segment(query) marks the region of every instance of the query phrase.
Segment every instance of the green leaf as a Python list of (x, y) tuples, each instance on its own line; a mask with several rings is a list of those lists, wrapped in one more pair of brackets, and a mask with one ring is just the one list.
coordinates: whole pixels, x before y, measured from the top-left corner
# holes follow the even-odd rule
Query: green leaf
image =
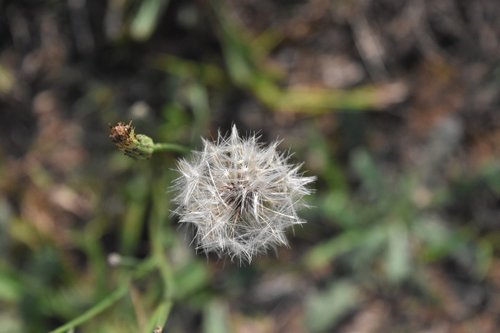
[(311, 269), (319, 269), (327, 265), (337, 257), (357, 247), (365, 236), (365, 232), (358, 230), (354, 230), (350, 231), (347, 231), (338, 236), (313, 247), (305, 256), (305, 265)]
[(465, 239), (456, 232), (447, 227), (442, 221), (432, 218), (423, 219), (423, 217), (414, 223), (413, 228), (416, 236), (424, 242), (425, 246), (423, 255), (425, 260), (432, 261), (438, 260), (450, 254), (465, 243)]
[(233, 331), (230, 328), (228, 309), (227, 305), (221, 301), (215, 300), (206, 305), (204, 313), (203, 330), (204, 333), (228, 333)]
[(410, 259), (411, 261), (410, 245), (410, 241), (408, 233), (405, 227), (400, 222), (389, 225), (388, 232), (388, 240), (387, 255), (385, 265), (387, 275), (389, 279), (396, 282), (400, 282), (407, 277), (411, 270)]
[(192, 261), (182, 268), (180, 271), (176, 272), (175, 278), (176, 282), (176, 289), (175, 294), (177, 298), (182, 298), (189, 294), (193, 293), (201, 288), (206, 285), (209, 279), (209, 274), (206, 266), (196, 261)]
[(347, 193), (344, 191), (330, 191), (326, 196), (322, 198), (320, 208), (323, 214), (327, 217), (331, 219), (339, 219), (342, 224), (351, 224), (349, 223), (352, 219), (352, 216), (347, 208), (349, 198)]
[(500, 195), (500, 165), (496, 164), (493, 164), (489, 166), (484, 170), (484, 177), (488, 185), (492, 190), (495, 194)]
[(356, 150), (351, 157), (351, 165), (361, 179), (363, 185), (366, 189), (372, 193), (379, 193), (383, 188), (382, 175), (381, 175), (372, 158), (365, 150)]
[(359, 302), (359, 293), (356, 285), (348, 281), (338, 281), (331, 284), (326, 291), (317, 293), (312, 295), (307, 302), (306, 315), (306, 324), (311, 332), (323, 332), (328, 330), (337, 324), (340, 319), (356, 308), (356, 307)]
[(187, 101), (193, 112), (194, 118), (193, 128), (194, 127), (193, 135), (197, 137), (201, 134), (205, 133), (205, 131), (208, 127), (211, 112), (210, 109), (208, 94), (204, 86), (196, 83), (192, 83), (187, 87), (186, 94)]
[(7, 302), (15, 302), (19, 300), (22, 292), (22, 284), (19, 277), (14, 272), (8, 271), (2, 267), (0, 269), (0, 300)]
[(380, 227), (374, 227), (370, 228), (359, 228), (345, 231), (337, 237), (320, 244), (311, 249), (306, 255), (304, 260), (306, 265), (309, 269), (319, 269), (325, 266), (338, 257), (351, 251), (359, 251), (358, 255), (361, 257), (372, 257), (378, 252), (376, 251), (386, 240), (386, 232), (384, 228)]
[(128, 205), (124, 220), (120, 229), (121, 233), (121, 254), (126, 255), (132, 254), (140, 240), (142, 227), (144, 222), (144, 216), (147, 206), (147, 199), (149, 195), (148, 187), (150, 181), (148, 172), (143, 171), (143, 173), (132, 178), (127, 184), (127, 201)]
[(480, 241), (478, 245), (478, 249), (476, 251), (476, 255), (477, 259), (476, 261), (478, 273), (479, 273), (481, 277), (485, 277), (488, 272), (494, 259), (494, 254), (493, 247), (491, 243), (486, 241)]
[(136, 40), (143, 41), (148, 39), (152, 34), (157, 25), (158, 21), (169, 2), (169, 0), (143, 0), (139, 9), (137, 13), (132, 22), (130, 30), (132, 38)]

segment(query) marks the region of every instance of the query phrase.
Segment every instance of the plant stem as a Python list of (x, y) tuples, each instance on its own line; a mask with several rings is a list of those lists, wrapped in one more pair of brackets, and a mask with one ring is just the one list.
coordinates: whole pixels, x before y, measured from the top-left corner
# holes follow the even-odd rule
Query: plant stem
[[(76, 318), (54, 330), (48, 333), (62, 333), (67, 332), (79, 325), (91, 319), (97, 315), (103, 312), (117, 302), (127, 294), (129, 287), (130, 279), (126, 279), (117, 289), (91, 308)], [(137, 279), (142, 277), (151, 271), (155, 268), (155, 260), (151, 257), (139, 264), (132, 274), (132, 277)]]
[(169, 143), (154, 143), (153, 148), (154, 152), (166, 152), (164, 151), (171, 152), (180, 152), (182, 153), (189, 152), (189, 148), (186, 147), (181, 145)]
[(152, 320), (156, 321), (155, 325), (163, 325), (167, 320), (172, 307), (175, 296), (175, 281), (173, 271), (169, 259), (166, 255), (167, 250), (164, 244), (165, 230), (163, 230), (163, 223), (167, 218), (168, 214), (168, 210), (163, 201), (163, 193), (165, 186), (165, 177), (153, 187), (153, 213), (149, 222), (150, 229), (152, 256), (160, 273), (163, 283), (163, 302), (156, 312), (152, 319)]
[(122, 285), (116, 290), (100, 302), (90, 309), (88, 310), (78, 317), (75, 318), (69, 322), (50, 332), (51, 333), (63, 333), (68, 331), (72, 329), (90, 319), (104, 311), (114, 304), (127, 294), (128, 290), (128, 285)]

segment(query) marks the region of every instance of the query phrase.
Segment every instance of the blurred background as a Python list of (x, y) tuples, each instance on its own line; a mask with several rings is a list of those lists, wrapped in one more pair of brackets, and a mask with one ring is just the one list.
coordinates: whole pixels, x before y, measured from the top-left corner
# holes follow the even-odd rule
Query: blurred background
[[(0, 289), (0, 333), (48, 332), (89, 310), (101, 307), (73, 332), (149, 332), (165, 323), (165, 332), (334, 332), (345, 333), (392, 332), (500, 332), (500, 2), (493, 0), (313, 0), (309, 1), (231, 0), (66, 0), (0, 0)], [(281, 149), (293, 152), (293, 163), (303, 162), (306, 175), (316, 175), (315, 192), (308, 200), (313, 207), (300, 213), (310, 222), (290, 232), (290, 245), (245, 265), (196, 253), (170, 213), (170, 187), (178, 154), (162, 152), (148, 161), (136, 161), (122, 155), (109, 140), (109, 125), (132, 120), (137, 132), (147, 134), (159, 142), (172, 142), (199, 149), (201, 137), (213, 138), (234, 123), (245, 133), (257, 131), (265, 142), (281, 138)]]

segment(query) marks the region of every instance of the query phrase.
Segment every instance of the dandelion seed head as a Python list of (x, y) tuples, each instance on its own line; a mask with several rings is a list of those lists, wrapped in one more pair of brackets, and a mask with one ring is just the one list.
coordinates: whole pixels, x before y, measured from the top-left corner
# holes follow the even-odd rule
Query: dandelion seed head
[(305, 206), (303, 197), (311, 193), (307, 185), (314, 181), (315, 177), (304, 177), (300, 172), (300, 166), (288, 163), (289, 155), (277, 151), (278, 141), (264, 147), (255, 135), (245, 139), (239, 136), (237, 129), (234, 125), (229, 136), (220, 135), (216, 142), (203, 140), (203, 149), (192, 153), (189, 159), (181, 159), (178, 163), (179, 176), (174, 182), (176, 208), (173, 212), (178, 215), (180, 223), (185, 223), (195, 227), (194, 241), (198, 249), (207, 253), (214, 252), (220, 256), (227, 255), (233, 259), (250, 262), (255, 255), (288, 243), (284, 232), (293, 225), (305, 223), (297, 214), (297, 210)]

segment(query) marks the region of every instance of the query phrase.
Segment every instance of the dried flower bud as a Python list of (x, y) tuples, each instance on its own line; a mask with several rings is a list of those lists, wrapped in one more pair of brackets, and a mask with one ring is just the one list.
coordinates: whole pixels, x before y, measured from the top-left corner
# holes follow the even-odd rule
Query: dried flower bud
[(285, 232), (288, 227), (306, 222), (298, 217), (297, 210), (305, 205), (302, 198), (312, 192), (305, 186), (314, 181), (315, 177), (304, 177), (299, 173), (300, 165), (292, 165), (287, 163), (288, 158), (285, 154), (277, 152), (277, 141), (266, 147), (258, 143), (255, 135), (245, 140), (240, 137), (234, 125), (230, 137), (221, 137), (214, 143), (204, 140), (202, 152), (194, 152), (189, 161), (183, 159), (178, 162), (178, 170), (182, 175), (173, 182), (178, 195), (173, 200), (178, 205), (174, 211), (180, 218), (180, 222), (194, 225), (196, 230), (195, 239), (198, 248), (206, 252), (214, 252), (221, 256), (226, 254), (233, 258), (250, 262), (254, 255), (287, 243)]
[(110, 126), (110, 137), (121, 152), (128, 156), (137, 159), (150, 159), (154, 151), (154, 143), (152, 139), (145, 135), (140, 134), (136, 134), (131, 122), (127, 124), (120, 122), (114, 126)]

